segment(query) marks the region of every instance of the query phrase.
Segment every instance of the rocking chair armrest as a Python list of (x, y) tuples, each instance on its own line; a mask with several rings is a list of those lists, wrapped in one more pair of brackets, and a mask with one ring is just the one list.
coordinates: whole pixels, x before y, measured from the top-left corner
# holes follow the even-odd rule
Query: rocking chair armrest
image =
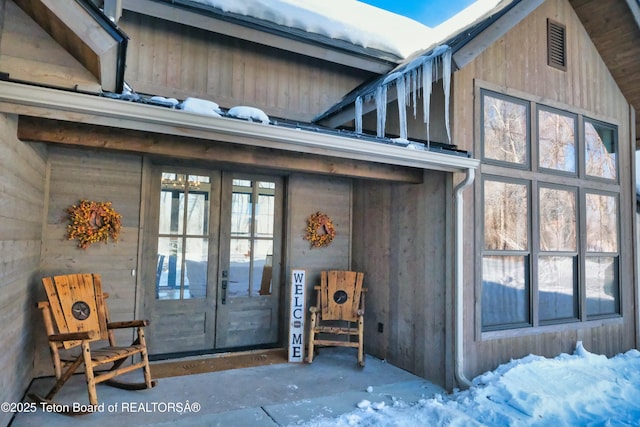
[(147, 320), (133, 320), (131, 321), (125, 321), (109, 322), (107, 325), (107, 329), (121, 329), (126, 328), (143, 327), (148, 326), (150, 322)]
[(85, 340), (92, 340), (100, 337), (98, 331), (84, 331), (80, 332), (63, 333), (53, 334), (48, 336), (48, 340), (51, 341), (57, 342)]
[(312, 313), (316, 313), (320, 312), (320, 309), (317, 307), (315, 306), (311, 306), (313, 307), (309, 307), (309, 311)]

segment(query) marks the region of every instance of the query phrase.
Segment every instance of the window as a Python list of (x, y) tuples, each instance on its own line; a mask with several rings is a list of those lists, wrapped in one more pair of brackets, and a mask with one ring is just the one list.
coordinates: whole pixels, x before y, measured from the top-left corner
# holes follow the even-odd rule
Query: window
[(617, 169), (617, 128), (574, 113), (488, 91), (481, 90), (481, 126), (483, 172), (481, 182), (482, 247), (481, 262), (481, 319), (483, 331), (545, 326), (551, 324), (585, 321), (596, 318), (620, 315), (618, 270), (619, 260), (619, 189)]

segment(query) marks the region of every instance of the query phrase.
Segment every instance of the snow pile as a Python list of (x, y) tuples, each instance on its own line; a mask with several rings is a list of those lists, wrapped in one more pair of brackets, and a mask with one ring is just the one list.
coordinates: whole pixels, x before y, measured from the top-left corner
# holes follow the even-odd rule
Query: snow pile
[(432, 38), (430, 28), (413, 20), (355, 0), (248, 0), (192, 0), (195, 2), (214, 7), (223, 11), (264, 20), (280, 25), (348, 42), (354, 45), (381, 50), (403, 58), (429, 45), (427, 41)]
[(233, 117), (249, 120), (256, 122), (261, 122), (265, 124), (269, 124), (270, 120), (268, 116), (261, 110), (257, 108), (253, 107), (243, 106), (236, 106), (228, 110), (227, 115)]
[(212, 101), (189, 97), (184, 100), (178, 107), (184, 111), (197, 114), (207, 115), (215, 117), (221, 117), (222, 112), (218, 104)]
[(589, 353), (579, 342), (573, 355), (562, 354), (553, 359), (532, 355), (500, 366), (494, 371), (483, 374), (474, 380), (471, 389), (449, 395), (437, 395), (431, 399), (424, 399), (410, 405), (397, 400), (390, 406), (364, 400), (357, 405), (359, 409), (336, 418), (321, 418), (301, 425), (306, 427), (427, 426), (582, 426), (587, 425), (606, 426), (637, 426), (640, 419), (640, 352), (632, 350), (609, 359), (605, 356)]

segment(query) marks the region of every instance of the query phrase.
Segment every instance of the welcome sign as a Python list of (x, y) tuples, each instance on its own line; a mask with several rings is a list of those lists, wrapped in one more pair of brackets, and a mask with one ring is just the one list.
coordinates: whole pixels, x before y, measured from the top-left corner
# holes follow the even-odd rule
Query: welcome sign
[(289, 362), (302, 362), (304, 359), (304, 328), (305, 312), (304, 308), (305, 302), (305, 270), (292, 270), (291, 275), (290, 319), (290, 326), (289, 349), (288, 358)]

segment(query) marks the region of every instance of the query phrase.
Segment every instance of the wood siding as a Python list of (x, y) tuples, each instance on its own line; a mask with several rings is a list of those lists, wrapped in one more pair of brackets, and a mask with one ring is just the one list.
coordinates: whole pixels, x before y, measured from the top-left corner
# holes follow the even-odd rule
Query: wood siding
[(225, 109), (238, 105), (246, 105), (260, 108), (270, 116), (308, 121), (340, 100), (344, 95), (368, 78), (370, 74), (350, 68), (232, 38), (183, 25), (168, 22), (131, 12), (125, 11), (119, 23), (130, 38), (125, 79), (137, 92), (176, 98), (180, 100), (191, 97), (213, 100)]
[(425, 172), (424, 184), (407, 185), (399, 184), (382, 184), (370, 181), (357, 181), (354, 186), (353, 259), (354, 269), (365, 272), (365, 285), (368, 289), (365, 318), (365, 348), (366, 352), (441, 385), (445, 384), (447, 364), (447, 341), (445, 329), (451, 289), (447, 287), (450, 250), (449, 240), (451, 225), (447, 211), (448, 173)]
[[(620, 200), (621, 236), (632, 235), (634, 203), (631, 173), (631, 148), (629, 122), (629, 106), (567, 0), (549, 0), (542, 5), (465, 67), (454, 74), (453, 133), (456, 144), (480, 156), (478, 99), (475, 98), (478, 88), (487, 87), (546, 105), (579, 113), (617, 125), (620, 146), (617, 157), (620, 168), (621, 195)], [(465, 230), (464, 340), (465, 372), (468, 379), (510, 360), (533, 353), (549, 357), (555, 356), (562, 352), (572, 352), (578, 340), (582, 340), (588, 351), (610, 355), (635, 347), (634, 317), (635, 313), (633, 239), (621, 239), (621, 295), (623, 318), (609, 323), (576, 325), (554, 328), (548, 333), (543, 328), (532, 331), (520, 329), (509, 335), (483, 339), (476, 323), (480, 318), (476, 301), (479, 297), (478, 256), (482, 242), (478, 226), (483, 220), (473, 208), (475, 200), (480, 200), (480, 176), (476, 176), (475, 191), (465, 191), (465, 218), (475, 218), (475, 222), (466, 219)], [(567, 26), (567, 70), (563, 71), (547, 66), (546, 22), (548, 18)]]
[[(20, 402), (31, 380), (33, 372), (34, 337), (39, 331), (32, 325), (36, 324), (38, 314), (34, 304), (38, 283), (37, 273), (39, 265), (44, 202), (46, 167), (44, 145), (23, 143), (16, 138), (18, 117), (1, 114), (0, 119), (0, 192), (0, 262), (2, 266), (0, 270), (0, 321), (3, 326), (0, 332), (0, 341), (2, 348), (0, 355), (0, 402)], [(0, 425), (7, 425), (12, 417), (12, 413), (2, 412), (0, 416)]]
[[(82, 273), (96, 273), (102, 276), (103, 290), (111, 295), (107, 301), (113, 321), (133, 320), (136, 298), (136, 271), (138, 260), (138, 235), (140, 211), (142, 161), (140, 156), (99, 151), (70, 149), (51, 146), (49, 152), (49, 164), (50, 170), (48, 208), (45, 228), (43, 232), (41, 270), (43, 275)], [(77, 242), (66, 240), (67, 215), (65, 211), (70, 206), (78, 203), (82, 199), (101, 201), (111, 201), (114, 209), (122, 215), (122, 230), (118, 242), (97, 243), (84, 250), (77, 247)], [(52, 367), (46, 345), (40, 340), (36, 362), (36, 376), (50, 373)], [(116, 337), (123, 342), (132, 338), (131, 331), (124, 331)]]
[[(291, 269), (306, 269), (306, 314), (308, 322), (308, 307), (316, 304), (316, 293), (312, 287), (320, 284), (320, 272), (324, 270), (347, 270), (351, 268), (351, 211), (352, 186), (351, 180), (317, 175), (296, 174), (290, 176), (287, 181), (286, 222), (286, 244), (283, 280), (286, 284), (286, 290), (280, 294), (286, 299), (283, 305), (283, 313), (289, 313), (290, 277)], [(304, 239), (308, 216), (318, 211), (325, 213), (333, 220), (336, 230), (336, 235), (331, 245), (321, 248), (311, 248), (310, 243)], [(367, 287), (367, 277), (365, 272), (364, 286)]]
[(88, 71), (69, 53), (59, 45), (23, 11), (13, 1), (9, 0), (5, 4), (4, 16), (0, 17), (4, 21), (0, 38), (0, 72), (8, 73), (10, 78), (59, 87), (99, 92), (100, 85), (97, 79)]

